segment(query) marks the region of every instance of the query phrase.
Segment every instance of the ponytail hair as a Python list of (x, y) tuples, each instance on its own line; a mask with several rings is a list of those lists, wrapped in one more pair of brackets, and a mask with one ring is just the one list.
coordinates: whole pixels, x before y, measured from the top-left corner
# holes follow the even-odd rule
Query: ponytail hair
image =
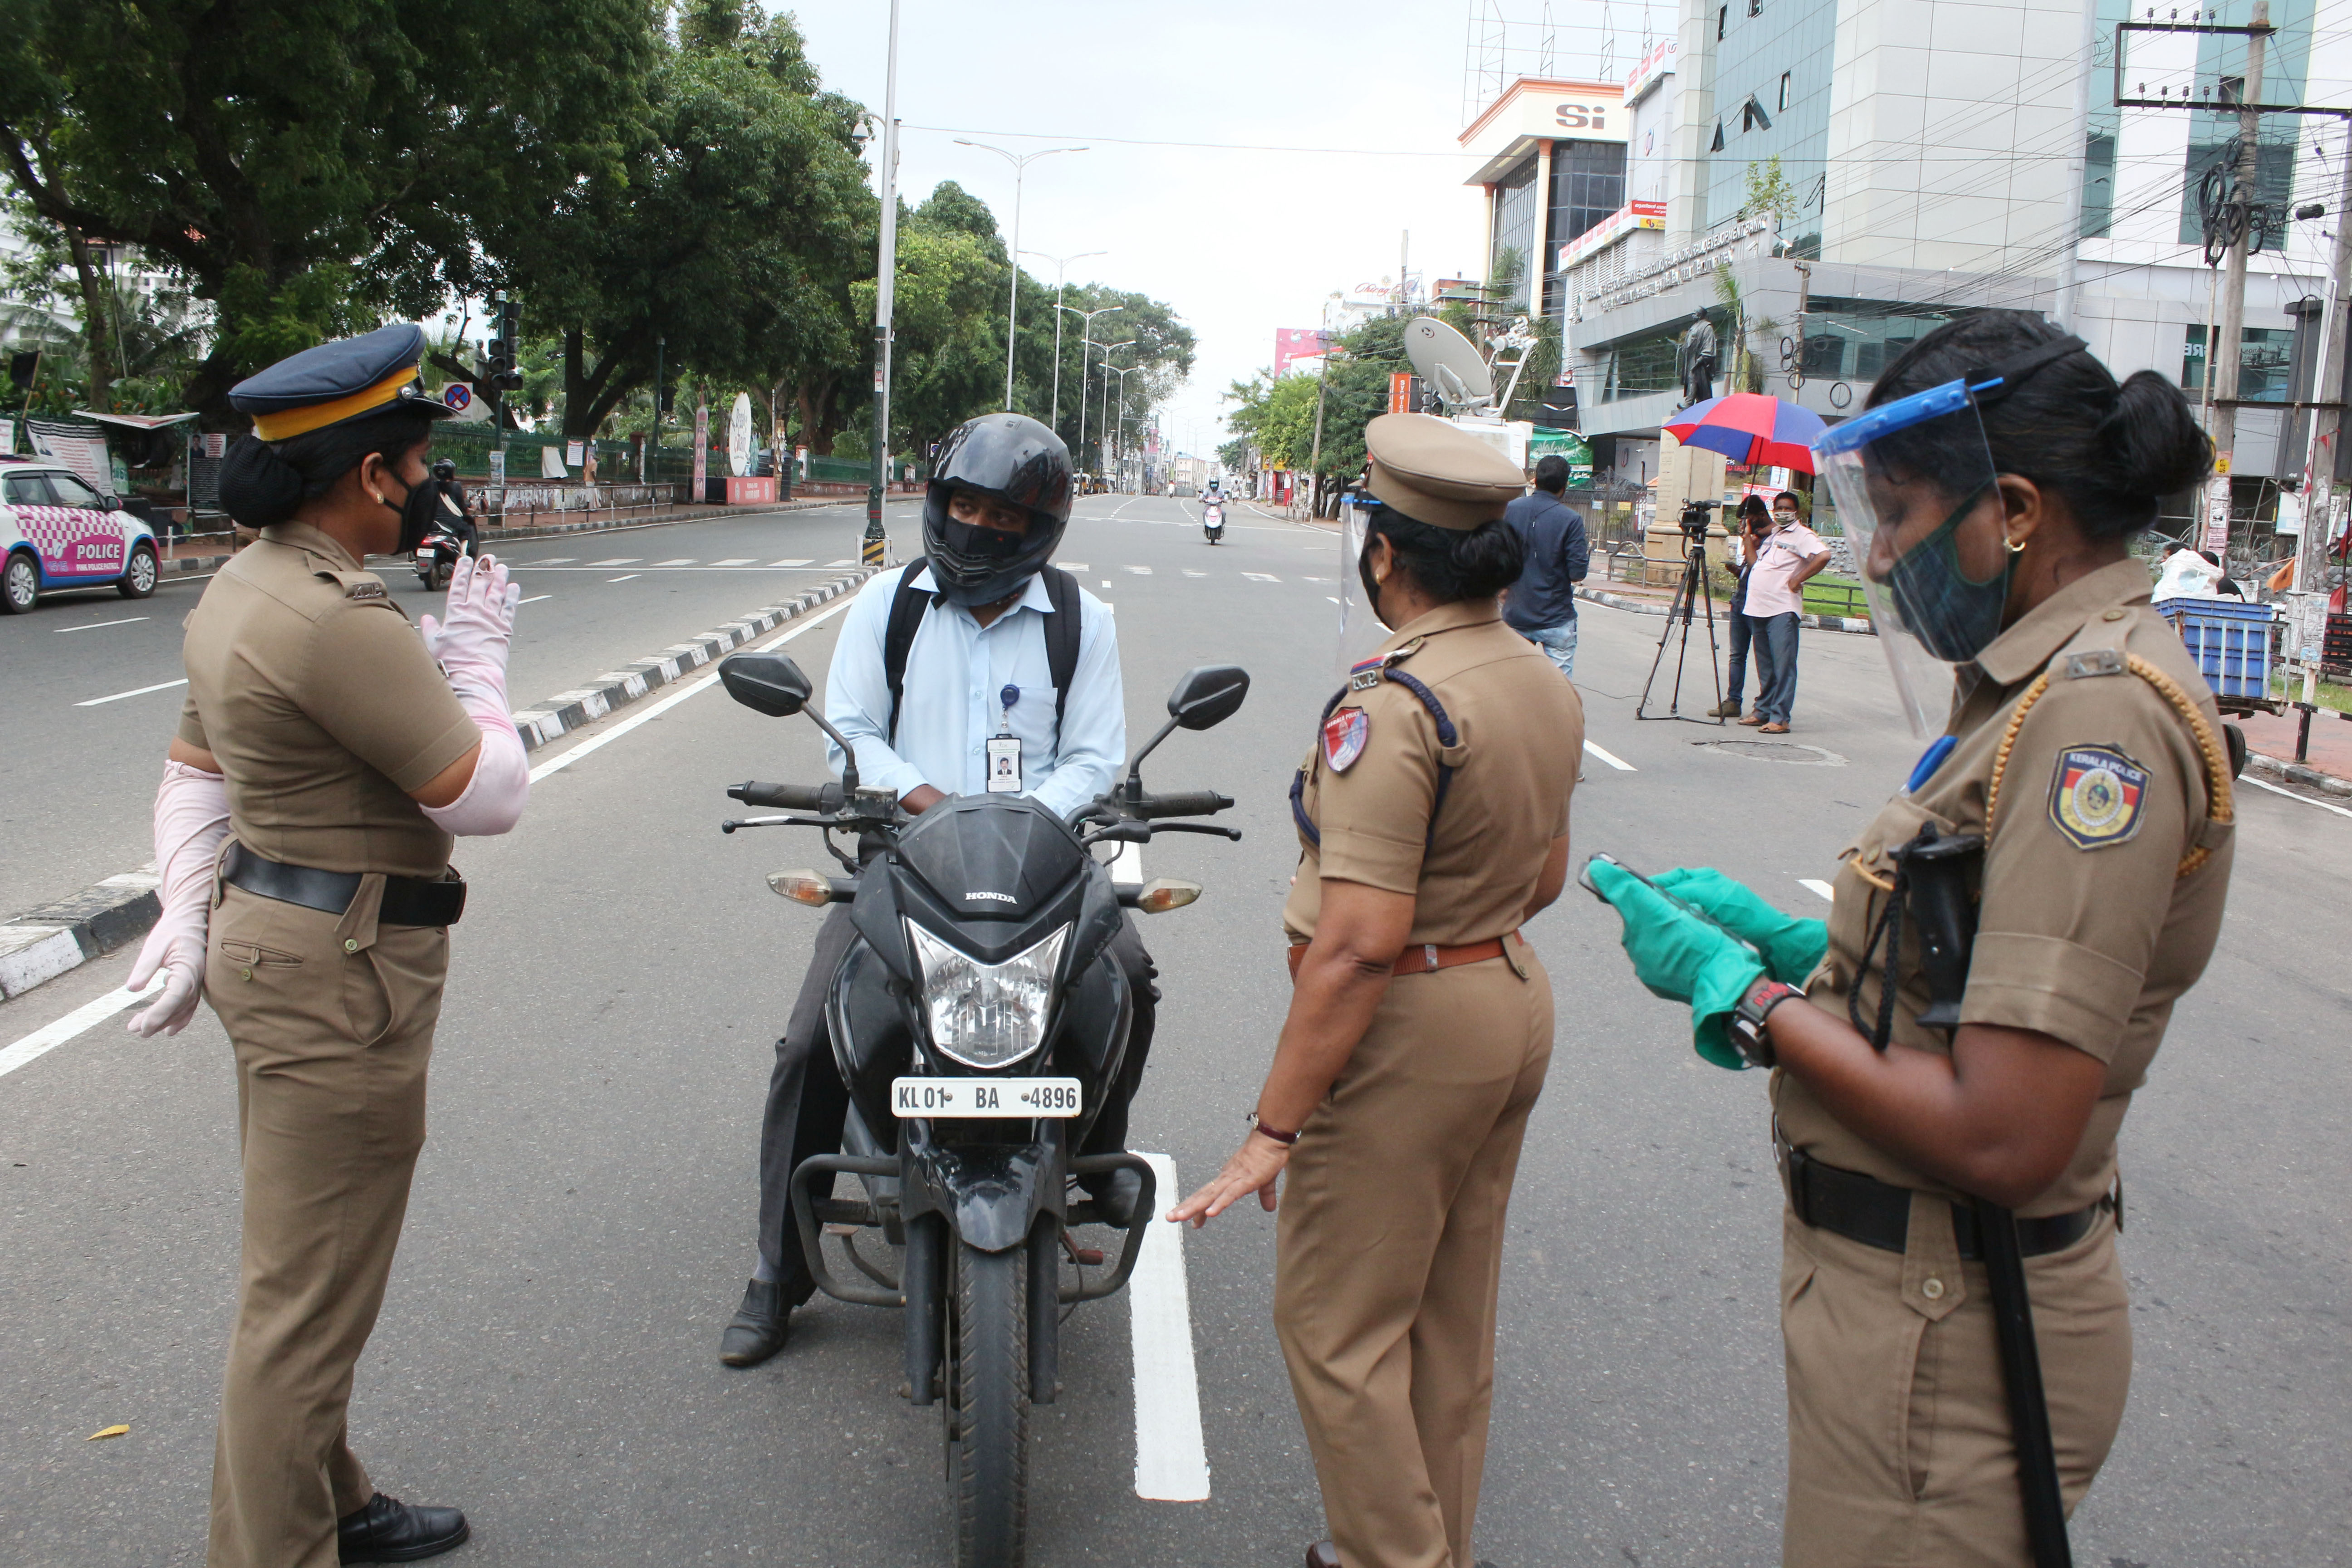
[(291, 520), (302, 504), (325, 493), (373, 452), (394, 465), (429, 439), (435, 417), (394, 405), (383, 411), (332, 425), (278, 442), (266, 442), (250, 434), (240, 437), (225, 457), (220, 481), (220, 505), (238, 522), (256, 530)]
[[(2020, 475), (2063, 497), (2086, 539), (2127, 539), (2153, 524), (2160, 498), (2189, 489), (2208, 476), (2213, 460), (2212, 446), (2179, 388), (2156, 371), (2138, 370), (2119, 385), (2106, 367), (2085, 349), (2077, 349), (2033, 371), (2005, 395), (1980, 406), (1982, 425), (1995, 471)], [(1885, 369), (1874, 387), (1867, 405), (1875, 406), (1948, 382), (2067, 336), (2036, 313), (1992, 309), (1949, 322), (1926, 335)]]

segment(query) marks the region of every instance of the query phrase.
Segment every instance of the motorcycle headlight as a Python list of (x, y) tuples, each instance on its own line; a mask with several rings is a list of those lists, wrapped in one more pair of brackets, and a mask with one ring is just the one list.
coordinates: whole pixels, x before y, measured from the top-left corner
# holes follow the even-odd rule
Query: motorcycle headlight
[(964, 1066), (985, 1070), (1007, 1066), (1036, 1051), (1044, 1042), (1058, 958), (1071, 929), (1066, 925), (1030, 948), (998, 964), (982, 963), (909, 921), (908, 927), (922, 977), (922, 999), (934, 1045), (945, 1055)]

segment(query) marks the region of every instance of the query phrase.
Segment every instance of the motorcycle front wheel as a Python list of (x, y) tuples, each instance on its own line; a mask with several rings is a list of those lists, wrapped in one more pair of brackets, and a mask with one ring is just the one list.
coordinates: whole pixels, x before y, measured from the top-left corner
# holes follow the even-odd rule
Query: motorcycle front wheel
[(1030, 1398), (1027, 1271), (1025, 1249), (990, 1254), (951, 1240), (953, 1283), (945, 1343), (948, 1359), (943, 1402), (949, 1485), (956, 1519), (957, 1568), (1021, 1568), (1024, 1562)]

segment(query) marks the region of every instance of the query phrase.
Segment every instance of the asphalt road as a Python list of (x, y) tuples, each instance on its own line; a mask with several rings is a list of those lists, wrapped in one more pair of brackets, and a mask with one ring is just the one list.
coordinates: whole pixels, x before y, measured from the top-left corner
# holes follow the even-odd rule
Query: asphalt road
[[(110, 588), (45, 598), (31, 615), (0, 618), (0, 919), (42, 905), (152, 858), (146, 812), (184, 696), (181, 626), (210, 580), (171, 577), (147, 601), (125, 601)], [(520, 542), (509, 552), (529, 604), (520, 613), (509, 694), (519, 708), (832, 575), (856, 552), (865, 513), (862, 503)], [(374, 564), (410, 618), (437, 611), (442, 595), (425, 593), (413, 572), (383, 560)], [(909, 525), (911, 504), (895, 501), (888, 511), (892, 527)]]
[[(809, 840), (713, 831), (730, 780), (814, 778), (822, 752), (812, 725), (758, 718), (709, 689), (676, 704), (542, 780), (517, 834), (465, 847), (475, 886), (443, 1020), (428, 1142), (386, 1311), (359, 1375), (352, 1430), (386, 1490), (467, 1508), (477, 1533), (457, 1562), (482, 1564), (945, 1563), (949, 1538), (936, 1414), (902, 1404), (892, 1315), (819, 1300), (775, 1362), (731, 1373), (712, 1353), (750, 1263), (756, 1124), (769, 1059), (818, 918), (765, 892), (763, 873), (819, 859)], [(1633, 984), (1605, 911), (1574, 890), (1530, 928), (1559, 987), (1559, 1048), (1516, 1189), (1479, 1555), (1497, 1564), (1763, 1565), (1778, 1562), (1782, 1405), (1776, 1318), (1779, 1208), (1760, 1075), (1721, 1073), (1692, 1057), (1685, 1017)], [(2124, 1134), (2138, 1373), (2120, 1444), (2075, 1523), (2077, 1561), (2143, 1568), (2350, 1563), (2352, 1378), (2346, 1341), (2347, 914), (2352, 820), (2252, 788), (2241, 793), (2237, 891), (2210, 975), (2186, 1000)], [(218, 1370), (232, 1300), (237, 1194), (226, 1043), (208, 1013), (176, 1041), (137, 1043), (110, 1019), (0, 1080), (0, 1562), (35, 1565), (201, 1561)], [(1202, 902), (1146, 926), (1168, 995), (1134, 1136), (1196, 1184), (1238, 1140), (1286, 998), (1276, 914), (1296, 855), (1284, 788), (1331, 685), (1332, 536), (1235, 510), (1226, 545), (1207, 549), (1175, 502), (1089, 499), (1063, 553), (1118, 611), (1132, 732), (1150, 725), (1182, 668), (1230, 659), (1257, 676), (1248, 706), (1217, 731), (1173, 737), (1146, 769), (1152, 785), (1232, 793), (1244, 843), (1174, 837), (1147, 850), (1150, 870), (1205, 882)], [(1035, 1563), (1294, 1564), (1320, 1523), (1315, 1484), (1269, 1322), (1273, 1225), (1239, 1209), (1184, 1242), (1211, 1498), (1180, 1505), (1136, 1497), (1133, 1373), (1126, 1303), (1082, 1306), (1063, 1330), (1063, 1402), (1038, 1415), (1032, 1533)], [(1794, 912), (1825, 909), (1809, 888), (1915, 758), (1870, 638), (1807, 634), (1790, 761), (1715, 745), (1751, 732), (1633, 720), (1660, 621), (1591, 608), (1579, 655), (1592, 741), (1633, 771), (1589, 756), (1573, 810), (1578, 852), (1606, 848), (1637, 867), (1715, 863)], [(121, 984), (121, 955), (0, 1006), (0, 1048)], [(836, 617), (784, 645), (814, 674), (828, 657)]]

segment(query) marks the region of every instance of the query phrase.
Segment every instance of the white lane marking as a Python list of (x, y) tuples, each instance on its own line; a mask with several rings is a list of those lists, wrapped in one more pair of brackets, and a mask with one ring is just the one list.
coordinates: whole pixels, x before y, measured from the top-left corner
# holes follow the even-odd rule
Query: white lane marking
[(1152, 574), (1152, 569), (1148, 565), (1124, 565), (1123, 570), (1132, 574), (1147, 575)]
[(1082, 573), (1091, 569), (1088, 563), (1070, 561), (1065, 561), (1056, 563), (1062, 569), (1073, 573)]
[(533, 566), (564, 564), (575, 562), (579, 558), (566, 557), (553, 557), (515, 563), (523, 566)]
[(1308, 575), (1304, 580), (1311, 583), (1327, 584), (1334, 580), (1325, 577)]
[[(1127, 1291), (1130, 1304), (1136, 1431), (1134, 1489), (1139, 1498), (1150, 1500), (1201, 1501), (1210, 1498), (1210, 1478), (1202, 1424), (1183, 1252), (1183, 1226), (1154, 1218), (1139, 1244), (1142, 1249)], [(1173, 1160), (1165, 1154), (1143, 1153), (1156, 1175), (1160, 1211), (1181, 1200)]]
[(1337, 596), (1326, 595), (1328, 601), (1337, 605), (1342, 604)]
[(88, 707), (101, 705), (130, 698), (184, 686), (188, 683), (186, 677), (177, 679), (96, 699), (79, 702), (74, 706)]
[(1825, 900), (1834, 901), (1834, 888), (1828, 882), (1815, 879), (1798, 878), (1799, 885), (1808, 889)]
[(1282, 580), (1277, 576), (1271, 574), (1248, 572), (1244, 572), (1241, 574), (1247, 580), (1269, 583), (1278, 583)]
[[(715, 671), (661, 699), (530, 771), (530, 778), (533, 783), (562, 769), (717, 683), (719, 677)], [(788, 627), (782, 634), (755, 646), (758, 652), (776, 647), (847, 608), (856, 596), (845, 594), (829, 607)]]
[(517, 603), (520, 605), (552, 598), (553, 595), (542, 595), (522, 598)]
[(2253, 784), (2258, 787), (2347, 817), (2352, 817), (2352, 811), (2318, 801), (2251, 776), (2242, 776), (2236, 782)]
[(632, 573), (607, 581), (617, 584), (632, 580), (643, 574)]
[(587, 563), (590, 566), (599, 568), (607, 568), (636, 563), (643, 558), (611, 558)]
[(1204, 572), (1189, 569), (1182, 569), (1182, 574), (1189, 578), (1204, 578), (1209, 574)]
[(121, 987), (20, 1038), (0, 1052), (0, 1076), (5, 1076), (137, 1002), (152, 998), (149, 994), (133, 992)]
[(695, 558), (677, 558), (656, 563), (654, 564), (658, 567), (676, 567), (691, 566), (698, 563)]
[(777, 567), (797, 567), (812, 565), (813, 562), (810, 558), (787, 558), (775, 561), (769, 564)]
[(718, 567), (736, 567), (755, 564), (751, 558), (733, 558), (713, 562), (712, 565)]
[(834, 567), (854, 566), (859, 563), (856, 558), (843, 558), (829, 562), (824, 564), (829, 568)]
[(1616, 770), (1629, 772), (1638, 771), (1633, 765), (1627, 763), (1586, 739), (1582, 749)]
[(1108, 589), (1112, 587), (1112, 584), (1109, 580), (1106, 579), (1100, 581), (1100, 586), (1105, 589)]
[(151, 617), (141, 616), (55, 629), (58, 635), (70, 632), (131, 624), (146, 620)]

